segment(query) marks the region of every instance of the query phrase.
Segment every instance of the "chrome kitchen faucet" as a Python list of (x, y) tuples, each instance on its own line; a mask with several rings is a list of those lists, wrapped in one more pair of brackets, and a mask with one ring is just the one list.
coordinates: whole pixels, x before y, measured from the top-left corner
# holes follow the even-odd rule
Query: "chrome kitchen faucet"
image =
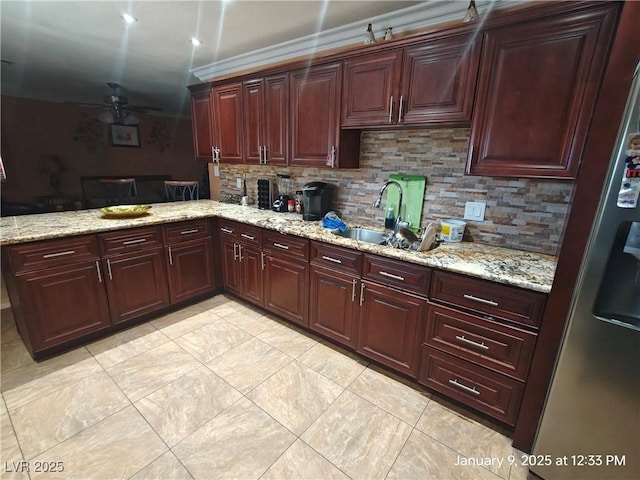
[(381, 188), (379, 192), (378, 196), (373, 205), (375, 208), (379, 208), (381, 204), (382, 199), (382, 195), (389, 185), (393, 184), (398, 188), (399, 192), (398, 213), (395, 224), (396, 228), (398, 228), (399, 223), (401, 220), (401, 211), (403, 196), (403, 190), (401, 185), (397, 182), (393, 180), (385, 182)]

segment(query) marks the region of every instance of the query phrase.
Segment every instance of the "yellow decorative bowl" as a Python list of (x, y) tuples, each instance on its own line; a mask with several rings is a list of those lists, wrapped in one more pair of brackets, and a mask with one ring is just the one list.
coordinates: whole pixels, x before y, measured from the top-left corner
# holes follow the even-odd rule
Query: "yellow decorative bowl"
[(152, 207), (149, 205), (120, 205), (116, 206), (112, 206), (106, 207), (100, 209), (104, 216), (103, 218), (130, 218), (144, 216), (148, 214), (148, 210)]

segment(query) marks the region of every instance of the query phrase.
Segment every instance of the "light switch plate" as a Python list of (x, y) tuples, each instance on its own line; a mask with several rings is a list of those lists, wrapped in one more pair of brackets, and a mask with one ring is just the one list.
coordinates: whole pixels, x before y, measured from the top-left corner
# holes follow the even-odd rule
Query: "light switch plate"
[(240, 177), (238, 177), (237, 180), (236, 184), (237, 188), (242, 188), (242, 181)]
[(486, 203), (482, 202), (466, 202), (465, 207), (464, 218), (465, 220), (480, 221), (484, 221), (484, 217), (486, 205)]

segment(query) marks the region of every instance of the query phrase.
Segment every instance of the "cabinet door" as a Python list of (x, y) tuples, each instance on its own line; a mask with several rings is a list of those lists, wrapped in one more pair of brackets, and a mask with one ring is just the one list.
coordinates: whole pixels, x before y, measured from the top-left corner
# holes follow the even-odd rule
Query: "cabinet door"
[(308, 273), (309, 265), (305, 263), (278, 258), (266, 253), (265, 258), (264, 283), (264, 304), (265, 308), (287, 319), (306, 327), (308, 326), (308, 318), (307, 313), (308, 309), (309, 287)]
[(224, 289), (239, 295), (241, 291), (240, 274), (238, 263), (238, 244), (233, 241), (223, 240), (221, 245), (222, 247), (222, 265), (223, 283)]
[(214, 135), (217, 141), (217, 145), (220, 149), (220, 160), (232, 163), (242, 163), (243, 159), (243, 137), (242, 112), (242, 88), (241, 84), (237, 83), (214, 88), (213, 92), (214, 100), (214, 114), (215, 122)]
[(168, 269), (169, 289), (171, 302), (175, 303), (213, 291), (214, 287), (212, 251), (210, 238), (167, 247), (169, 264)]
[(253, 247), (240, 244), (239, 249), (240, 276), (241, 282), (241, 297), (258, 305), (262, 305), (263, 293), (262, 270), (263, 272), (263, 256), (262, 251)]
[(402, 85), (401, 92), (402, 96), (399, 109), (398, 123), (409, 124), (461, 123), (470, 122), (471, 118), (479, 61), (480, 41), (474, 41), (474, 35), (466, 35), (436, 40), (405, 49), (403, 63)]
[(592, 12), (538, 20), (501, 27), (485, 32), (480, 76), (471, 132), (471, 145), (467, 167), (467, 173), (485, 175), (572, 178), (576, 176), (606, 57), (614, 18), (613, 9), (606, 7)]
[(286, 165), (288, 161), (289, 105), (288, 86), (289, 88), (288, 76), (286, 75), (277, 75), (265, 78), (264, 111), (264, 145), (265, 149), (263, 155), (264, 163), (272, 165)]
[(311, 298), (310, 303), (309, 326), (314, 331), (334, 339), (344, 345), (355, 348), (357, 335), (357, 321), (359, 309), (359, 280), (354, 276), (316, 266), (311, 266), (310, 281)]
[(110, 326), (109, 308), (103, 283), (104, 277), (99, 268), (99, 262), (95, 261), (63, 266), (26, 273), (16, 277), (17, 286), (20, 292), (20, 297), (29, 300), (21, 303), (33, 353), (76, 339)]
[(211, 99), (211, 89), (203, 93), (192, 94), (191, 101), (192, 125), (194, 145), (194, 152), (197, 159), (212, 161), (213, 133), (213, 122)]
[(291, 74), (291, 124), (292, 140), (291, 165), (306, 166), (333, 166), (333, 156), (337, 155), (338, 144), (341, 65), (336, 63), (296, 71)]
[(419, 350), (424, 330), (427, 302), (426, 300), (388, 287), (369, 282), (363, 280), (362, 293), (362, 303), (360, 315), (360, 327), (357, 352), (405, 374), (416, 378), (419, 364)]
[(243, 83), (243, 110), (244, 132), (244, 147), (245, 163), (257, 164), (262, 163), (262, 150), (265, 142), (264, 133), (264, 79), (256, 79)]
[(169, 305), (169, 292), (167, 282), (164, 251), (160, 248), (125, 255), (117, 256), (103, 260), (104, 270), (106, 274), (106, 284), (112, 323), (122, 322), (160, 309)]
[(347, 59), (343, 62), (344, 74), (342, 104), (342, 127), (378, 126), (388, 124), (395, 124), (397, 119), (397, 111), (396, 106), (399, 99), (398, 93), (399, 89), (402, 57), (402, 50), (398, 49), (393, 51), (378, 53)]

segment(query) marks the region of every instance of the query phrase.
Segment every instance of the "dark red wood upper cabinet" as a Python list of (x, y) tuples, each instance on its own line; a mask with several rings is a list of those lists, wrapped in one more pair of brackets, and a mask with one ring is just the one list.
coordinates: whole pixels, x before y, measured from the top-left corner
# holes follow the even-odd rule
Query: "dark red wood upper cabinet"
[(288, 76), (285, 74), (246, 81), (243, 85), (243, 99), (244, 147), (245, 163), (258, 164), (287, 165), (288, 156)]
[(481, 42), (469, 34), (465, 34), (430, 41), (404, 49), (401, 95), (398, 108), (398, 124), (407, 125), (453, 123), (470, 123), (479, 63)]
[(345, 59), (344, 64), (344, 87), (342, 101), (342, 128), (367, 127), (454, 124), (470, 124), (480, 55), (480, 44), (471, 33), (432, 39), (412, 46)]
[(290, 116), (291, 150), (290, 165), (299, 166), (342, 168), (356, 168), (359, 163), (360, 136), (358, 131), (340, 131), (340, 108), (342, 77), (342, 63), (338, 62), (301, 69), (292, 72), (290, 78)]
[(617, 6), (606, 5), (597, 8), (503, 26), (485, 32), (479, 80), (471, 131), (471, 144), (466, 173), (478, 175), (572, 178), (576, 176), (610, 44)]
[(344, 74), (343, 78), (344, 86), (342, 100), (342, 127), (350, 127), (377, 126), (386, 124), (391, 125), (396, 123), (397, 115), (396, 104), (399, 99), (399, 90), (402, 56), (402, 49), (392, 50), (346, 59), (343, 63)]
[(276, 75), (265, 78), (264, 109), (264, 144), (263, 159), (265, 164), (280, 165), (285, 165), (288, 163), (289, 145), (289, 82), (287, 73), (282, 75)]
[(216, 140), (216, 145), (220, 150), (220, 160), (224, 162), (235, 163), (243, 163), (243, 144), (244, 135), (242, 117), (242, 86), (239, 82), (214, 88), (213, 93), (213, 114), (215, 118), (214, 127), (214, 136)]
[(191, 94), (192, 127), (194, 146), (194, 153), (197, 160), (212, 161), (212, 147), (214, 146), (213, 133), (213, 123), (211, 95), (211, 88), (205, 91)]
[(257, 164), (262, 163), (262, 151), (264, 140), (263, 136), (264, 114), (264, 79), (258, 79), (244, 82), (243, 87), (243, 111), (244, 133), (244, 159), (245, 163)]

